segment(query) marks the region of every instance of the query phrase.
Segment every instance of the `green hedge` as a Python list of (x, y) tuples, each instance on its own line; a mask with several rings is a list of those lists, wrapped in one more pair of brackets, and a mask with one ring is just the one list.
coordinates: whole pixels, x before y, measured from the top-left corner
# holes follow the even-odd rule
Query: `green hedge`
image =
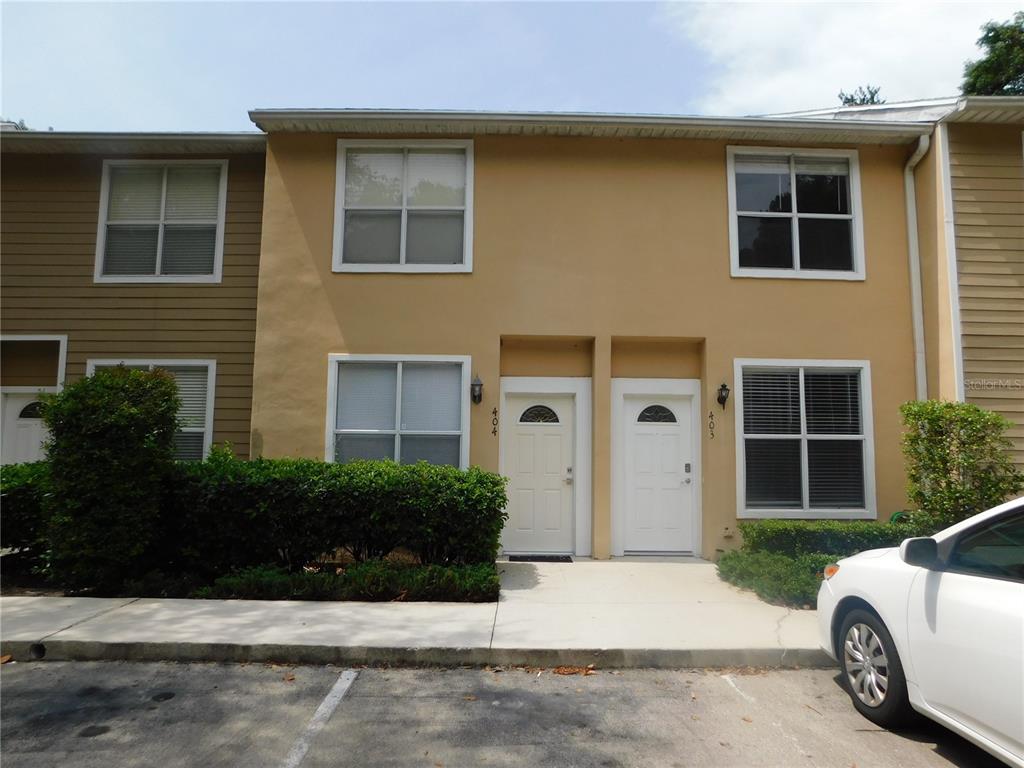
[(275, 567), (257, 567), (245, 569), (216, 579), (213, 585), (195, 590), (192, 596), (201, 598), (283, 600), (443, 601), (480, 602), (497, 600), (500, 587), (497, 570), (493, 563), (452, 566), (406, 564), (372, 560), (350, 565), (341, 572), (291, 572)]
[(811, 607), (815, 605), (824, 567), (837, 558), (833, 555), (813, 553), (802, 554), (795, 557), (770, 552), (737, 550), (724, 553), (718, 561), (718, 568), (721, 578), (737, 586), (753, 590), (765, 601), (801, 607)]
[(49, 466), (47, 462), (35, 462), (22, 464), (7, 465), (0, 469), (0, 507), (2, 511), (0, 518), (0, 547), (18, 550), (28, 550), (38, 556), (45, 547), (45, 516), (43, 507), (48, 490)]
[(179, 396), (174, 378), (164, 370), (142, 371), (119, 366), (76, 381), (57, 393), (42, 396), (42, 416), (50, 435), (44, 447), (50, 467), (49, 492), (45, 497), (49, 568), (62, 584), (75, 589), (117, 590), (125, 579), (139, 575), (148, 563), (151, 547), (158, 542), (161, 494), (174, 467), (174, 437), (178, 427)]
[(891, 522), (859, 521), (763, 520), (739, 522), (743, 539), (741, 550), (725, 552), (717, 562), (720, 577), (737, 586), (753, 590), (765, 601), (800, 607), (814, 607), (822, 576), (822, 569), (829, 563), (865, 550), (896, 546), (906, 538), (931, 535), (935, 527), (929, 519), (917, 516)]
[[(68, 551), (52, 574), (57, 584), (76, 589), (173, 595), (188, 591), (187, 585), (209, 584), (217, 577), (266, 565), (294, 573), (332, 558), (338, 549), (346, 551), (357, 561), (376, 561), (401, 548), (425, 565), (450, 566), (493, 564), (498, 551), (506, 506), (505, 479), (474, 467), (468, 470), (424, 464), (402, 465), (389, 461), (365, 461), (342, 464), (303, 459), (239, 460), (222, 448), (202, 462), (175, 462), (155, 494), (157, 513), (141, 536), (142, 542), (118, 568), (106, 561), (102, 578), (91, 582), (81, 573), (95, 573), (95, 547), (83, 551), (84, 572)], [(3, 468), (3, 546), (28, 548), (39, 554), (52, 547), (55, 527), (51, 522), (47, 462)], [(392, 595), (395, 575), (382, 576), (378, 574), (362, 591), (371, 594), (379, 582), (382, 595)], [(96, 522), (79, 506), (75, 519), (85, 518), (85, 531), (92, 531), (110, 512), (94, 507)], [(415, 578), (438, 581), (440, 571)], [(428, 595), (433, 588), (419, 583), (417, 592)]]
[(467, 470), (426, 464), (402, 465), (389, 461), (363, 461), (341, 464), (305, 459), (261, 459), (243, 461), (217, 450), (207, 461), (179, 464), (173, 484), (166, 491), (165, 540), (176, 544), (162, 557), (172, 569), (219, 575), (243, 568), (271, 563), (293, 570), (322, 561), (336, 550), (346, 550), (357, 560), (379, 559), (402, 547), (417, 556), (422, 563), (439, 565), (493, 563), (498, 551), (506, 501), (504, 478), (477, 468)]
[(761, 520), (740, 522), (738, 526), (742, 535), (744, 550), (752, 552), (768, 552), (793, 556), (808, 553), (827, 553), (839, 556), (847, 556), (861, 551), (898, 545), (904, 539), (916, 536), (929, 535), (935, 532), (927, 523), (910, 520), (895, 522), (857, 521)]

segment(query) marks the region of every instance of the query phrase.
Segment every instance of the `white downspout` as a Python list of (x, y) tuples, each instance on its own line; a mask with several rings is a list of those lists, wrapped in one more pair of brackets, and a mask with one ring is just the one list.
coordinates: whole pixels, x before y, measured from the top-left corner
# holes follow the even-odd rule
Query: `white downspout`
[(920, 258), (916, 206), (916, 196), (914, 170), (916, 166), (929, 149), (930, 143), (929, 135), (921, 135), (918, 141), (918, 146), (905, 165), (904, 172), (909, 267), (911, 292), (913, 340), (914, 345), (916, 398), (921, 401), (927, 399), (927, 376)]

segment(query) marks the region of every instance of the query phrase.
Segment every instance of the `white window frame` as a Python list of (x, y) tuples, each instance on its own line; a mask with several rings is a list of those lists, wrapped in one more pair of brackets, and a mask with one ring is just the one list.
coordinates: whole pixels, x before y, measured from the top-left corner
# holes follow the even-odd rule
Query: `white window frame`
[[(368, 140), (342, 139), (337, 142), (335, 203), (334, 210), (332, 271), (338, 273), (472, 273), (473, 237), (474, 161), (472, 140)], [(400, 264), (357, 264), (345, 263), (343, 258), (345, 215), (345, 186), (346, 158), (348, 149), (379, 148), (409, 149), (464, 149), (466, 161), (466, 181), (464, 206), (463, 261), (459, 264), (405, 264), (407, 217), (409, 209), (406, 203), (405, 166), (403, 162), (402, 219), (400, 249)], [(412, 210), (457, 210), (459, 206), (422, 206)], [(373, 210), (381, 210), (380, 206), (367, 207)]]
[[(870, 362), (866, 360), (808, 359), (742, 359), (734, 359), (736, 478), (737, 518), (742, 519), (876, 519), (877, 515)], [(779, 509), (775, 508), (763, 509), (748, 507), (745, 496), (745, 454), (744, 445), (746, 437), (772, 439), (801, 439), (801, 472), (803, 508)], [(863, 457), (865, 506), (861, 508), (813, 508), (809, 506), (808, 437), (815, 439), (827, 439), (862, 440), (864, 447)], [(743, 368), (798, 368), (800, 373), (801, 432), (792, 434), (745, 435), (743, 408)], [(831, 369), (856, 370), (860, 372), (861, 413), (862, 427), (861, 435), (829, 436), (807, 433), (803, 379), (805, 369)]]
[[(866, 280), (862, 203), (858, 151), (849, 149), (792, 148), (750, 146), (727, 146), (727, 161), (730, 257), (732, 277), (861, 281)], [(757, 216), (767, 218), (786, 218), (791, 220), (794, 268), (741, 267), (739, 259), (738, 217), (735, 167), (737, 158), (745, 155), (789, 157), (792, 195), (792, 212), (758, 212)], [(849, 164), (849, 194), (850, 214), (802, 214), (798, 211), (794, 162), (794, 157), (808, 157), (846, 159)], [(800, 218), (851, 220), (851, 241), (853, 269), (846, 271), (835, 270), (803, 269), (799, 268), (799, 229), (798, 222)]]
[[(102, 358), (98, 359), (88, 359), (86, 365), (86, 376), (94, 375), (97, 366), (114, 366), (118, 365), (133, 366), (148, 366), (149, 371), (159, 367), (190, 366), (207, 368), (207, 393), (206, 410), (204, 426), (203, 457), (207, 457), (212, 449), (215, 396), (216, 366), (218, 362), (214, 359), (157, 358)], [(178, 430), (184, 432), (199, 432), (199, 428), (189, 427)]]
[[(228, 176), (228, 160), (224, 159), (107, 159), (103, 161), (94, 273), (94, 283), (222, 283), (224, 241)], [(160, 275), (164, 232), (167, 177), (166, 169), (173, 166), (216, 166), (220, 168), (220, 179), (213, 273), (208, 275)], [(145, 165), (164, 167), (161, 213), (159, 219), (128, 222), (134, 224), (155, 225), (159, 227), (157, 250), (156, 273), (152, 275), (103, 275), (103, 265), (107, 227), (112, 223), (108, 219), (111, 168)], [(173, 224), (199, 223), (209, 225), (208, 221), (175, 220)]]
[(31, 342), (38, 341), (53, 341), (58, 343), (58, 366), (56, 380), (54, 385), (40, 386), (12, 386), (0, 387), (0, 392), (6, 394), (53, 393), (60, 392), (63, 388), (65, 381), (68, 341), (68, 334), (0, 334), (0, 341), (27, 341)]
[[(470, 430), (470, 384), (472, 361), (471, 356), (439, 355), (402, 355), (330, 353), (328, 357), (328, 379), (325, 436), (325, 461), (335, 462), (335, 435), (339, 433), (354, 434), (382, 434), (395, 435), (408, 434), (443, 435), (460, 435), (460, 469), (469, 468)], [(460, 394), (461, 429), (457, 431), (437, 431), (401, 430), (398, 416), (402, 397), (402, 363), (453, 363), (461, 365)], [(395, 429), (387, 430), (340, 430), (336, 429), (340, 362), (354, 363), (384, 363), (397, 364), (396, 411)], [(401, 439), (396, 439), (394, 460), (399, 462)]]

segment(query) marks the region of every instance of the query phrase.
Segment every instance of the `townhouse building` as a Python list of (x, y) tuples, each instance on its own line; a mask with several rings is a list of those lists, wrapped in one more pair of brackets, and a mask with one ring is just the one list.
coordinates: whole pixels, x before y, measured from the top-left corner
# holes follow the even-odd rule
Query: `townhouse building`
[[(259, 110), (249, 113), (260, 134), (136, 135), (2, 134), (0, 269), (4, 462), (35, 458), (41, 434), (33, 394), (111, 364), (165, 367), (178, 379), (185, 404), (179, 455), (191, 459), (228, 440), (241, 456), (395, 459), (481, 466), (510, 478), (504, 551), (604, 557), (632, 554), (715, 554), (738, 543), (736, 521), (753, 518), (883, 519), (906, 506), (898, 405), (918, 397), (968, 398), (1018, 420), (1022, 398), (1011, 382), (1024, 378), (1024, 158), (1024, 99), (970, 100), (884, 112), (826, 113), (752, 118), (326, 110)], [(1003, 382), (994, 390), (977, 386), (976, 378)]]

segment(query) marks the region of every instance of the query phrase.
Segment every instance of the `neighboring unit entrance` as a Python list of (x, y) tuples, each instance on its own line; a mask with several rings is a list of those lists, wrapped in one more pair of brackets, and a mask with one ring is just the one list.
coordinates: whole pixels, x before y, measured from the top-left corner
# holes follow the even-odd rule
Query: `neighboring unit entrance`
[(534, 395), (508, 394), (505, 403), (506, 418), (512, 421), (502, 427), (504, 474), (509, 478), (508, 495), (508, 520), (505, 525), (502, 542), (506, 553), (572, 553), (574, 549), (573, 515), (574, 471), (574, 418), (575, 404), (573, 395)]
[(637, 553), (696, 554), (700, 551), (699, 530), (700, 469), (695, 428), (700, 384), (686, 380), (652, 380), (614, 379), (613, 387), (613, 554)]
[(43, 442), (48, 434), (41, 418), (38, 396), (33, 394), (3, 394), (2, 441), (0, 452), (2, 456), (2, 464), (8, 464), (37, 461), (43, 458)]

